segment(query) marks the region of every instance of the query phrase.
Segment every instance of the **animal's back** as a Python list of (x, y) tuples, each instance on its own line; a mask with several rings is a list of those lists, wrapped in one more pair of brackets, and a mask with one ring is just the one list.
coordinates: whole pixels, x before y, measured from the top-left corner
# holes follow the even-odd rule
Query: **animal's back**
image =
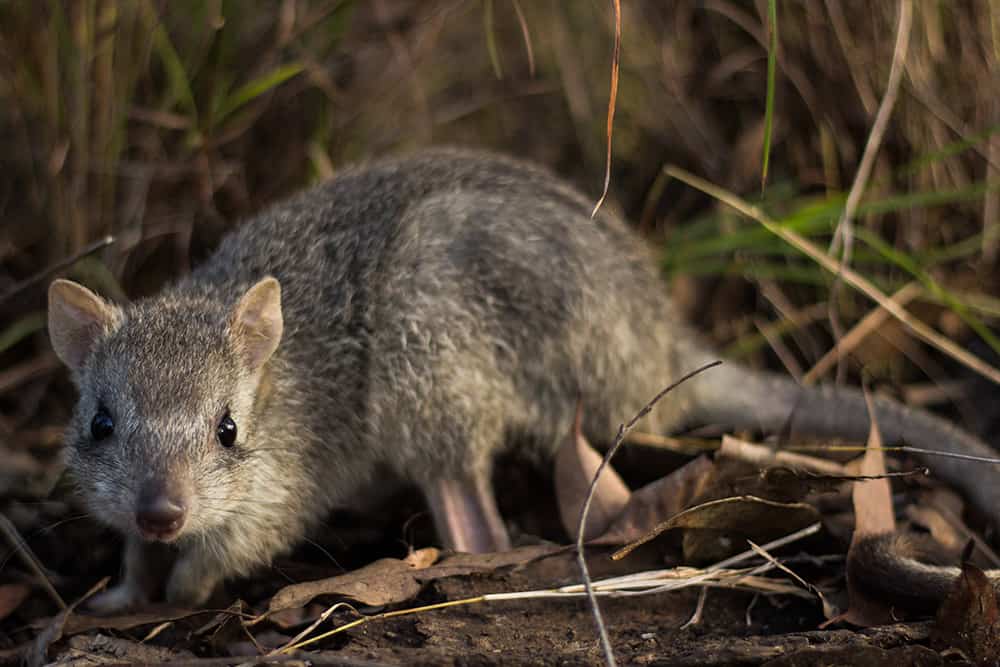
[[(321, 444), (335, 460), (344, 455), (370, 457), (420, 481), (440, 474), (442, 469), (483, 468), (503, 442), (530, 440), (549, 450), (569, 426), (578, 397), (584, 399), (590, 430), (599, 438), (610, 438), (616, 424), (636, 410), (675, 374), (677, 338), (690, 335), (679, 323), (670, 330), (662, 324), (674, 320), (649, 255), (621, 220), (605, 213), (590, 220), (590, 202), (545, 171), (507, 159), (448, 149), (353, 169), (245, 223), (191, 279), (214, 289), (231, 282), (234, 294), (267, 273), (280, 279), (286, 330), (275, 364), (295, 375), (309, 401), (295, 403), (310, 413), (293, 419), (311, 423), (311, 432), (342, 428), (344, 437), (330, 437)], [(663, 411), (664, 426), (677, 425), (679, 407)]]

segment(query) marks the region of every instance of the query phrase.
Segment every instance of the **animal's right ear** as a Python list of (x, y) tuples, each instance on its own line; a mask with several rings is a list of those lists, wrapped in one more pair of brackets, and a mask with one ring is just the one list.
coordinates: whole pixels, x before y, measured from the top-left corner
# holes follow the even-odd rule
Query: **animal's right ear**
[(48, 293), (48, 326), (50, 339), (57, 356), (70, 369), (76, 371), (84, 364), (99, 337), (117, 326), (121, 318), (120, 309), (104, 300), (85, 287), (69, 280), (57, 279), (50, 285)]

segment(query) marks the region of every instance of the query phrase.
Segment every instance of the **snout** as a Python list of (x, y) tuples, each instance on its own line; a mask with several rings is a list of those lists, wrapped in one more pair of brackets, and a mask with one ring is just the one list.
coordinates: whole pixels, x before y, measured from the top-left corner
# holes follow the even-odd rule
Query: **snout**
[(187, 506), (184, 493), (176, 486), (158, 482), (152, 482), (143, 487), (137, 501), (135, 516), (136, 524), (142, 537), (149, 541), (170, 542), (179, 535), (184, 525), (187, 514)]

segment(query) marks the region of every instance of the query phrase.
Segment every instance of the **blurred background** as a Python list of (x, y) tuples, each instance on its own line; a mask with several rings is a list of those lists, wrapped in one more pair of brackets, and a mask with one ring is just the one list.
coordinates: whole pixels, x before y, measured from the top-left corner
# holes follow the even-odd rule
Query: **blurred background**
[[(190, 269), (239, 220), (290, 192), (329, 177), (345, 164), (434, 144), (480, 146), (543, 163), (570, 179), (596, 201), (603, 184), (608, 100), (615, 29), (611, 0), (276, 0), (252, 2), (215, 0), (78, 0), (63, 2), (0, 1), (0, 448), (8, 464), (0, 475), (0, 494), (45, 492), (74, 392), (50, 350), (44, 330), (44, 293), (51, 276), (70, 276), (115, 299), (142, 297)], [(767, 1), (710, 0), (673, 2), (632, 0), (622, 3), (622, 44), (609, 201), (659, 250), (666, 283), (687, 315), (729, 355), (803, 376), (834, 342), (831, 316), (845, 332), (870, 314), (875, 304), (847, 287), (831, 291), (832, 275), (762, 227), (662, 172), (666, 165), (680, 166), (750, 201), (824, 248), (828, 247), (889, 79), (900, 6), (894, 1), (832, 0), (778, 3), (774, 121), (766, 121), (769, 24)], [(1000, 4), (995, 0), (915, 1), (899, 94), (859, 208), (851, 266), (889, 294), (909, 284), (909, 311), (992, 364), (997, 362), (997, 256), (1000, 239)], [(945, 411), (988, 438), (996, 418), (994, 385), (909, 334), (898, 322), (867, 320), (868, 334), (841, 363), (841, 379), (875, 378), (909, 402)], [(763, 144), (769, 125), (772, 131), (769, 173), (762, 189)], [(811, 379), (837, 375), (833, 367)]]

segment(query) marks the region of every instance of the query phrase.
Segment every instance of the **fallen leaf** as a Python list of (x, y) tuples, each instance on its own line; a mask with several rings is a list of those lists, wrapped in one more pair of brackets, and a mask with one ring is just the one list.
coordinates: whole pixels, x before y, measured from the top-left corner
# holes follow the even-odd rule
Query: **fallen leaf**
[[(69, 636), (89, 632), (94, 630), (117, 631), (123, 631), (145, 626), (169, 622), (200, 615), (211, 614), (217, 614), (219, 610), (197, 610), (185, 609), (164, 605), (151, 605), (139, 612), (112, 616), (94, 616), (75, 613), (65, 621), (62, 632), (64, 636)], [(52, 619), (47, 619), (40, 622), (44, 624), (50, 623)]]
[[(546, 556), (565, 551), (565, 547), (546, 545), (535, 545), (497, 553), (475, 554), (459, 553), (448, 556), (438, 563), (428, 567), (415, 567), (409, 562), (427, 562), (425, 557), (410, 555), (410, 561), (387, 558), (379, 560), (351, 572), (330, 578), (290, 585), (279, 590), (271, 599), (267, 616), (279, 611), (303, 606), (318, 596), (327, 595), (349, 598), (370, 606), (381, 606), (408, 601), (417, 595), (424, 584), (440, 578), (482, 572), (491, 572), (501, 568), (526, 564)], [(430, 548), (422, 551), (438, 551)]]
[[(853, 624), (864, 627), (883, 624), (895, 620), (888, 602), (868, 597), (863, 587), (858, 585), (850, 573), (863, 565), (858, 562), (857, 545), (865, 538), (894, 533), (896, 526), (891, 499), (891, 491), (888, 478), (877, 478), (853, 482), (852, 496), (855, 515), (855, 526), (847, 557), (847, 585), (849, 597), (849, 607), (843, 618)], [(870, 397), (866, 390), (865, 395), (868, 406), (871, 424), (866, 451), (860, 466), (860, 475), (877, 477), (886, 473), (882, 439)]]
[(39, 666), (48, 663), (47, 654), (50, 646), (64, 635), (67, 622), (73, 615), (76, 606), (107, 586), (109, 578), (105, 577), (96, 584), (81, 598), (68, 606), (55, 616), (44, 621), (41, 630), (24, 654), (24, 662), (30, 667)]
[(854, 481), (856, 477), (845, 475), (831, 475), (811, 472), (806, 470), (783, 467), (771, 467), (760, 472), (756, 494), (774, 500), (782, 502), (795, 502), (803, 500), (811, 495), (837, 493), (849, 482)]
[(421, 582), (426, 583), (439, 578), (494, 571), (508, 567), (526, 565), (545, 557), (567, 551), (568, 547), (544, 544), (520, 547), (506, 551), (481, 554), (457, 553), (448, 556), (433, 566), (414, 572), (414, 576)]
[(428, 567), (438, 561), (440, 554), (440, 550), (432, 547), (427, 547), (410, 552), (403, 560), (406, 563), (412, 567), (419, 569)]
[(417, 568), (402, 560), (390, 558), (385, 558), (348, 573), (329, 578), (289, 585), (279, 590), (270, 600), (268, 613), (291, 608), (301, 607), (320, 595), (335, 595), (351, 599), (373, 607), (410, 599), (419, 592), (421, 585), (413, 575)]
[(642, 544), (654, 538), (663, 532), (674, 528), (705, 529), (721, 533), (733, 533), (759, 541), (768, 541), (773, 538), (802, 528), (819, 520), (819, 513), (810, 505), (803, 503), (783, 503), (752, 496), (737, 496), (706, 502), (679, 513), (659, 524), (650, 532), (613, 554), (614, 559), (620, 559)]
[(714, 475), (715, 465), (708, 457), (703, 455), (693, 460), (664, 477), (652, 482), (632, 493), (626, 505), (604, 534), (589, 543), (600, 545), (619, 545), (631, 542), (650, 532), (656, 525), (665, 521), (682, 510), (704, 491)]
[(955, 581), (955, 587), (944, 601), (938, 611), (936, 624), (931, 636), (931, 645), (939, 650), (956, 649), (977, 664), (995, 664), (1000, 654), (1000, 612), (997, 601), (997, 592), (994, 584), (983, 571), (971, 563), (966, 558), (963, 563), (961, 576)]
[[(581, 432), (582, 409), (579, 403), (572, 431), (556, 452), (554, 464), (556, 493), (562, 525), (573, 541), (577, 540), (580, 515), (588, 495), (590, 486), (603, 458), (588, 442)], [(591, 503), (584, 532), (588, 539), (605, 533), (614, 520), (619, 516), (629, 500), (631, 493), (626, 484), (609, 464), (603, 471), (597, 483)]]
[(865, 396), (868, 402), (871, 425), (866, 451), (861, 464), (860, 475), (877, 478), (853, 482), (853, 503), (856, 516), (854, 538), (859, 539), (864, 537), (894, 532), (896, 528), (891, 499), (889, 479), (876, 477), (886, 474), (885, 460), (882, 440), (878, 425), (871, 403), (870, 397), (866, 391)]
[(831, 475), (844, 475), (846, 472), (843, 465), (837, 462), (787, 451), (777, 450), (772, 447), (749, 442), (727, 434), (722, 437), (722, 443), (716, 454), (716, 458), (731, 458), (764, 467), (781, 466)]

